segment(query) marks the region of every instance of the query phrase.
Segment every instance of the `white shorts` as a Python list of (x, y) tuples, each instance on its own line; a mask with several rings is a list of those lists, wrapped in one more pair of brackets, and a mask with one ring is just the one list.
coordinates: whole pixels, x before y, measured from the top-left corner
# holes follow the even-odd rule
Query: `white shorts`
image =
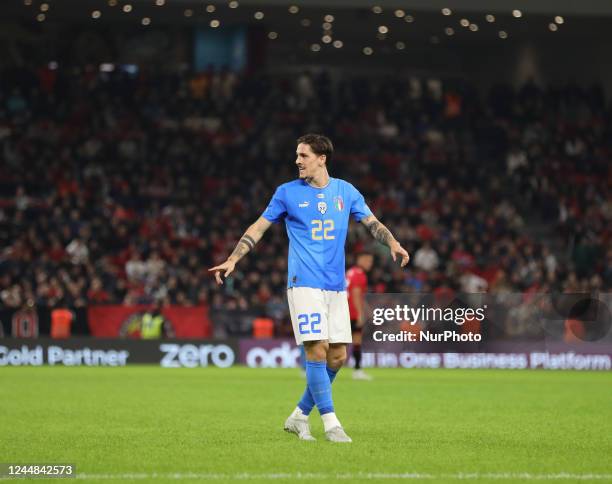
[(287, 290), (288, 302), (296, 343), (300, 345), (305, 341), (326, 340), (330, 343), (352, 343), (352, 338), (347, 295), (347, 291), (331, 291), (307, 287), (292, 287)]

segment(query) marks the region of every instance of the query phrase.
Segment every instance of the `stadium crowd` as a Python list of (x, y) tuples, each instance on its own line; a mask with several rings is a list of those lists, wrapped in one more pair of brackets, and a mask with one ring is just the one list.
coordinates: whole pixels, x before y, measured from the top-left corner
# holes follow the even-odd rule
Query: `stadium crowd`
[(500, 85), (484, 96), (467, 84), (394, 79), (332, 79), (326, 74), (289, 77), (239, 76), (229, 73), (153, 73), (103, 72), (89, 66), (79, 69), (13, 69), (0, 75), (0, 305), (11, 308), (32, 300), (36, 305), (82, 307), (91, 304), (149, 304), (156, 300), (185, 306), (207, 302), (212, 308), (248, 309), (281, 318), (285, 313), (286, 236), (282, 227), (274, 226), (251, 255), (241, 261), (233, 278), (219, 288), (206, 270), (226, 258), (244, 230), (260, 215), (277, 185), (296, 177), (294, 162), (295, 138), (306, 132), (324, 132), (335, 142), (336, 152), (328, 164), (331, 175), (348, 179), (363, 192), (370, 207), (413, 255), (407, 271), (394, 266), (385, 247), (375, 245), (362, 227), (354, 226), (349, 235), (348, 256), (366, 248), (378, 256), (369, 280), (371, 292), (433, 291), (506, 292), (586, 291), (609, 290), (612, 285), (612, 197), (609, 189), (612, 152), (612, 113), (601, 88), (541, 88), (530, 82), (519, 90)]

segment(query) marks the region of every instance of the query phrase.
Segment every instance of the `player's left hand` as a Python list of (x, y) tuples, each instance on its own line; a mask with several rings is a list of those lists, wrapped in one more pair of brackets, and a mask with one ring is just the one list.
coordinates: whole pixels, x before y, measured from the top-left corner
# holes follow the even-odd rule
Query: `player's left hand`
[(401, 256), (401, 260), (400, 267), (404, 267), (409, 263), (410, 257), (407, 251), (395, 240), (390, 246), (390, 250), (393, 261), (396, 261), (398, 256)]

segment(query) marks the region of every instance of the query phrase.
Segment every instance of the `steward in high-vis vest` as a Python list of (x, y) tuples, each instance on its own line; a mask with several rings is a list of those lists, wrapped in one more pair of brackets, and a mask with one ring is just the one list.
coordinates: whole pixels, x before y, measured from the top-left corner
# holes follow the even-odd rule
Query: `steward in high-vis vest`
[(141, 326), (140, 331), (141, 335), (141, 339), (159, 339), (165, 336), (171, 338), (175, 336), (170, 323), (161, 313), (161, 304), (156, 304), (152, 309), (144, 313), (141, 320)]

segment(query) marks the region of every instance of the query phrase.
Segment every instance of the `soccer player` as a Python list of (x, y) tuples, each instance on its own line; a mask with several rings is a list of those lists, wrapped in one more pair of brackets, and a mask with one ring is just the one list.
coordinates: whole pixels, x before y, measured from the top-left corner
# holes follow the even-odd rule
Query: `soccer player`
[(348, 296), (349, 312), (351, 324), (354, 362), (355, 362), (353, 376), (354, 379), (363, 380), (370, 380), (373, 378), (361, 369), (361, 354), (362, 332), (365, 321), (365, 294), (367, 291), (367, 273), (371, 270), (373, 263), (373, 258), (372, 254), (365, 252), (357, 254), (356, 264), (347, 271), (346, 278)]
[(315, 440), (310, 431), (308, 417), (316, 404), (323, 421), (326, 438), (333, 442), (351, 442), (335, 413), (330, 386), (347, 357), (346, 345), (352, 341), (347, 296), (345, 288), (345, 260), (344, 247), (351, 214), (356, 221), (364, 224), (376, 240), (388, 246), (393, 260), (400, 256), (402, 268), (409, 262), (409, 255), (386, 227), (376, 219), (355, 187), (346, 181), (330, 177), (327, 169), (333, 150), (332, 142), (324, 135), (308, 134), (297, 139), (296, 162), (299, 178), (279, 186), (261, 217), (247, 229), (226, 261), (210, 270), (214, 271), (217, 284), (223, 284), (222, 275), (226, 278), (234, 271), (236, 263), (252, 249), (271, 225), (284, 220), (289, 240), (287, 296), (296, 344), (304, 344), (306, 355), (306, 389), (298, 405), (285, 422), (285, 430), (297, 434), (301, 440)]

